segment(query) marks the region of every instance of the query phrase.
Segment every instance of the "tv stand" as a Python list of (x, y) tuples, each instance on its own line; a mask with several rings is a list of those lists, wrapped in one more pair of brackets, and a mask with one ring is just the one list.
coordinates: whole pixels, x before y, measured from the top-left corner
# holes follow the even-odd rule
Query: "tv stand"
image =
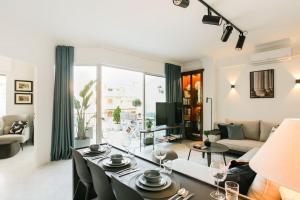
[[(182, 125), (178, 125), (170, 126), (163, 125), (161, 126), (157, 126), (153, 128), (150, 129), (152, 130), (141, 130), (140, 133), (140, 150), (141, 152), (142, 144), (142, 135), (143, 133), (143, 138), (146, 138), (146, 134), (152, 133), (153, 135), (153, 151), (155, 148), (155, 132), (167, 130), (178, 130), (179, 128), (179, 138), (174, 139), (176, 140), (178, 139), (182, 140), (183, 138), (183, 130), (182, 132), (183, 127)], [(165, 136), (166, 140), (163, 140), (166, 142), (173, 141), (175, 140), (168, 139), (168, 136)]]

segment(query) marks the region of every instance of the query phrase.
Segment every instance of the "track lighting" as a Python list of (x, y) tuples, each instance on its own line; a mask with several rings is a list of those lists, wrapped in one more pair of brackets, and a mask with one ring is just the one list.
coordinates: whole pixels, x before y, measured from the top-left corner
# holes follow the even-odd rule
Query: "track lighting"
[(221, 39), (223, 42), (227, 42), (232, 32), (233, 28), (230, 24), (228, 24), (223, 27), (225, 27), (223, 31), (223, 35), (222, 35)]
[(177, 6), (181, 6), (179, 7), (185, 8), (189, 6), (190, 1), (188, 0), (173, 0), (173, 4)]
[(243, 33), (240, 33), (239, 38), (236, 45), (236, 50), (242, 50), (244, 43), (246, 38)]
[(205, 24), (215, 25), (220, 26), (222, 22), (222, 18), (219, 16), (213, 16), (209, 8), (208, 11), (208, 15), (204, 15), (202, 21)]
[[(208, 14), (203, 16), (202, 21), (205, 24), (215, 25), (219, 26), (222, 24), (222, 20), (226, 22), (226, 25), (224, 26), (223, 33), (221, 39), (224, 42), (228, 41), (229, 38), (234, 28), (237, 32), (239, 32), (240, 33), (239, 38), (236, 45), (236, 50), (242, 50), (246, 38), (244, 35), (245, 32), (243, 31), (233, 23), (217, 11), (203, 0), (198, 0), (199, 2), (205, 6), (208, 10)], [(173, 4), (180, 7), (185, 8), (189, 6), (190, 0), (173, 0)], [(214, 15), (211, 14), (213, 13)]]

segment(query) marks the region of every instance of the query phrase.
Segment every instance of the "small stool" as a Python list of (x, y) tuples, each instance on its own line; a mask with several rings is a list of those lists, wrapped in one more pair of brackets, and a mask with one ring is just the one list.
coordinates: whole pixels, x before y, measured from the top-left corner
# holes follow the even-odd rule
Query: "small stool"
[(20, 145), (19, 142), (15, 141), (1, 141), (0, 144), (0, 159), (3, 159), (12, 157), (18, 153), (20, 149)]

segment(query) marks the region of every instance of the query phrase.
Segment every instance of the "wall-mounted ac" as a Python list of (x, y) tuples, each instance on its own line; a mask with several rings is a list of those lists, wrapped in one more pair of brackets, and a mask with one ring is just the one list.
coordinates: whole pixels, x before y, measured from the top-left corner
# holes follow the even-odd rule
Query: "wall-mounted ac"
[(287, 48), (282, 48), (273, 50), (256, 53), (250, 56), (250, 63), (254, 65), (261, 65), (271, 63), (282, 62), (288, 60), (290, 60), (292, 57), (292, 51), (291, 47), (285, 47)]

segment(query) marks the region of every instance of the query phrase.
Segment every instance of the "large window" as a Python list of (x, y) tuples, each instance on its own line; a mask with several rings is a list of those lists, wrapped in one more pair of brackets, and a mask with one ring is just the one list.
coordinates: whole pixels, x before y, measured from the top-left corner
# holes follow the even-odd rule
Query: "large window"
[(145, 75), (145, 118), (148, 119), (152, 119), (154, 122), (154, 124), (156, 124), (155, 121), (156, 117), (156, 102), (164, 102), (166, 101), (165, 84), (165, 78), (163, 77), (149, 75)]
[(6, 113), (6, 76), (4, 75), (0, 75), (0, 117), (5, 115)]
[(151, 119), (155, 122), (156, 102), (165, 102), (166, 98), (165, 89), (165, 78), (146, 74), (139, 72), (116, 68), (105, 66), (98, 67), (94, 66), (76, 66), (74, 72), (74, 117), (75, 147), (87, 146), (93, 143), (97, 143), (103, 139), (108, 139), (115, 135), (119, 138), (120, 134), (130, 131), (138, 136), (138, 130), (142, 129), (144, 124), (144, 118)]

